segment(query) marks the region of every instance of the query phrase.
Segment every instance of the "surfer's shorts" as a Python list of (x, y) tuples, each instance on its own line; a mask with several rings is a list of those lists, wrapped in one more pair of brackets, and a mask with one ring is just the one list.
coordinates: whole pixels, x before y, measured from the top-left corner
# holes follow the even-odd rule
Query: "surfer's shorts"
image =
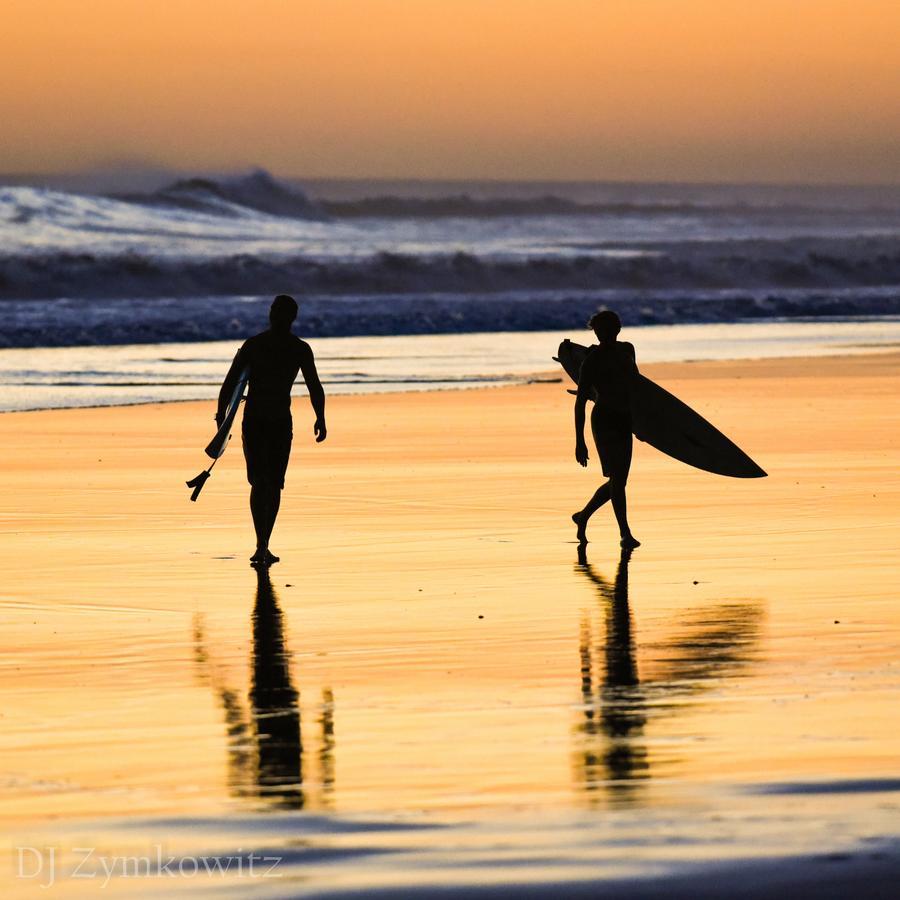
[(248, 481), (252, 486), (267, 484), (283, 489), (292, 443), (292, 418), (282, 418), (271, 420), (245, 417), (242, 426), (242, 438)]
[(604, 476), (609, 477), (627, 477), (631, 464), (633, 444), (631, 419), (628, 413), (602, 408), (595, 405), (591, 415), (591, 428)]

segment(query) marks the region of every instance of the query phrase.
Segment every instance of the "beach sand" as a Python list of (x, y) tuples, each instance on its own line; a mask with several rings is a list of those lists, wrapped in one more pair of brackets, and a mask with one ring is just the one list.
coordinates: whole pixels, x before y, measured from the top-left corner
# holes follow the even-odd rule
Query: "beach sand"
[[(654, 365), (643, 371), (707, 416), (769, 472), (767, 479), (734, 480), (692, 470), (637, 442), (629, 492), (630, 518), (642, 545), (623, 566), (611, 510), (603, 509), (590, 526), (587, 559), (579, 561), (570, 517), (601, 480), (594, 451), (587, 472), (573, 461), (572, 400), (560, 382), (443, 393), (339, 397), (328, 402), (329, 441), (315, 446), (306, 399), (294, 400), (295, 444), (273, 548), (283, 558), (262, 587), (247, 560), (254, 547), (238, 436), (194, 505), (183, 482), (206, 465), (201, 449), (214, 431), (212, 402), (1, 415), (2, 715), (0, 814), (15, 888), (36, 890), (37, 879), (17, 878), (16, 847), (58, 844), (61, 858), (88, 840), (137, 853), (161, 841), (178, 850), (279, 847), (287, 880), (253, 887), (314, 896), (384, 889), (390, 897), (440, 884), (461, 890), (516, 884), (556, 894), (596, 880), (638, 892), (674, 871), (700, 896), (694, 873), (718, 865), (722, 884), (747, 886), (742, 866), (777, 861), (754, 881), (773, 897), (787, 885), (885, 885), (900, 872), (895, 838), (900, 814), (896, 705), (900, 676), (897, 541), (900, 499), (900, 353), (867, 356)], [(58, 875), (56, 887), (75, 893), (92, 885)], [(118, 877), (110, 888), (144, 890), (148, 884)]]

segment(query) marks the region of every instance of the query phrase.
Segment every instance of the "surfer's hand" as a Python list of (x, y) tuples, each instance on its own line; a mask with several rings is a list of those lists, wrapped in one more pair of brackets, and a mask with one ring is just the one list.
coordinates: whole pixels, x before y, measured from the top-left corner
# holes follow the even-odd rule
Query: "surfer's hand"
[(575, 456), (576, 460), (582, 467), (586, 467), (588, 462), (588, 449), (586, 443), (583, 441), (578, 441), (576, 445)]
[(314, 426), (314, 432), (316, 436), (316, 442), (323, 442), (327, 436), (327, 431), (326, 424), (324, 419), (316, 419)]

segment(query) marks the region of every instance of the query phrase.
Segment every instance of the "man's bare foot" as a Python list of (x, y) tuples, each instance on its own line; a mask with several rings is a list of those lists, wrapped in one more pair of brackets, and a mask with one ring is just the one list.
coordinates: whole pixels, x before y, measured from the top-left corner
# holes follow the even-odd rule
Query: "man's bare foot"
[(571, 518), (577, 527), (577, 532), (576, 534), (579, 544), (584, 544), (588, 543), (586, 533), (587, 519), (581, 511), (572, 514)]
[(280, 557), (276, 556), (267, 550), (266, 553), (266, 564), (271, 565), (280, 561)]
[(620, 542), (621, 549), (629, 550), (637, 547), (641, 545), (640, 542), (632, 535), (630, 534), (626, 536), (623, 536)]
[(256, 563), (267, 562), (267, 557), (270, 555), (268, 549), (264, 547), (257, 547), (256, 551), (250, 559), (250, 563)]

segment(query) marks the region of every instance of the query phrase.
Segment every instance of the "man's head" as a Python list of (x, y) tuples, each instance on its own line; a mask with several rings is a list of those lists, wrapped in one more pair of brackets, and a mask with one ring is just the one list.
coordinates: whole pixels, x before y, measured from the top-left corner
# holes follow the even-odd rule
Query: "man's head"
[(296, 317), (298, 309), (296, 301), (290, 295), (280, 294), (274, 299), (270, 308), (269, 318), (272, 329), (275, 330), (285, 331), (290, 330), (291, 325)]
[(621, 322), (617, 314), (610, 310), (603, 310), (594, 314), (590, 319), (587, 326), (592, 329), (600, 341), (607, 341), (614, 340), (621, 329)]

